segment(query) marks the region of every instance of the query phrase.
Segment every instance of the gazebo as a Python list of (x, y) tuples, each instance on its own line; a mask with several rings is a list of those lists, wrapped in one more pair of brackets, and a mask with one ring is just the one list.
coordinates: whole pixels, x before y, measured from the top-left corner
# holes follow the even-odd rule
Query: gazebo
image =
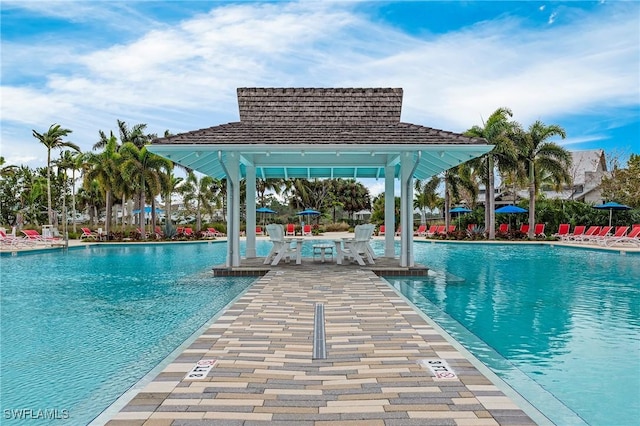
[[(443, 171), (484, 154), (492, 149), (486, 140), (400, 121), (403, 92), (402, 88), (237, 88), (240, 121), (188, 132), (153, 140), (149, 150), (174, 162), (215, 178), (226, 179), (228, 230), (227, 267), (240, 267), (240, 179), (246, 179), (246, 215), (247, 227), (246, 258), (256, 257), (255, 243), (256, 205), (256, 178), (372, 178), (385, 180), (385, 229), (396, 229), (394, 213), (394, 179), (400, 179), (401, 215), (401, 248), (399, 267), (413, 267), (413, 179), (427, 179)], [(394, 232), (387, 232), (385, 238), (385, 257), (394, 257)]]

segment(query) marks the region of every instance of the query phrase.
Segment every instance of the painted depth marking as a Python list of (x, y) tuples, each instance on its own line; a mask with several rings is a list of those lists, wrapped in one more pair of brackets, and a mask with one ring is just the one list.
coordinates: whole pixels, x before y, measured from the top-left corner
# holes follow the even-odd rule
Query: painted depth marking
[(458, 378), (456, 374), (453, 370), (444, 359), (424, 359), (419, 361), (419, 364), (428, 369), (432, 372), (436, 379), (445, 380), (457, 380)]
[(202, 360), (198, 361), (191, 371), (185, 376), (184, 380), (201, 380), (205, 378), (213, 367), (217, 364), (217, 359), (211, 359), (209, 360)]

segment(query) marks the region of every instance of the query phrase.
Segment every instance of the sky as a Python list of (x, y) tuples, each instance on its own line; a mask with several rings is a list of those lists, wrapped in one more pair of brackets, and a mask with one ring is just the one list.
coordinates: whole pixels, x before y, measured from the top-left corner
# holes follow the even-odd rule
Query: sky
[(608, 156), (624, 159), (631, 153), (640, 153), (640, 2), (634, 1), (459, 1), (400, 2), (312, 1), (91, 1), (1, 0), (0, 153), (10, 165), (46, 166), (46, 148), (32, 136), (32, 129), (42, 133), (55, 123), (74, 131), (67, 138), (88, 152), (99, 139), (98, 130), (117, 132), (117, 119), (132, 125), (146, 123), (148, 132), (161, 135), (167, 130), (175, 134), (240, 120), (235, 89), (239, 87), (399, 87), (404, 89), (402, 121), (460, 133), (482, 122), (499, 107), (511, 108), (514, 119), (526, 128), (537, 120), (565, 128), (567, 138), (554, 140), (570, 150), (604, 149)]

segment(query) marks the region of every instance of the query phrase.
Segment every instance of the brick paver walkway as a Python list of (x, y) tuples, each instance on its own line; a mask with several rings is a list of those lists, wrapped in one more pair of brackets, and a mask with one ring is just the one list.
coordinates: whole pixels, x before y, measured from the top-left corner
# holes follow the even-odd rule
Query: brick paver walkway
[[(345, 271), (302, 269), (298, 270), (273, 270), (259, 280), (202, 335), (126, 406), (108, 422), (109, 426), (134, 425), (244, 425), (268, 422), (275, 424), (294, 422), (299, 425), (530, 425), (535, 423), (455, 349), (380, 278), (367, 270)], [(314, 303), (324, 303), (327, 359), (313, 359)], [(457, 375), (457, 379), (437, 379), (418, 360), (444, 359)], [(218, 359), (217, 364), (203, 380), (185, 380), (185, 375), (202, 359)]]

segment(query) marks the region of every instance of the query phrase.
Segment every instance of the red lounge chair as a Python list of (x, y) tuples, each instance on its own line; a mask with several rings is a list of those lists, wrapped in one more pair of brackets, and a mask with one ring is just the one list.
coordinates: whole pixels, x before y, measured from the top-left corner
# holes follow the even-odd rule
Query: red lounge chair
[(451, 233), (455, 232), (456, 226), (454, 225), (449, 225), (447, 233)]
[(426, 234), (427, 230), (427, 226), (425, 225), (420, 225), (414, 233), (413, 235), (416, 236), (423, 236)]
[(587, 226), (581, 225), (577, 225), (574, 229), (573, 233), (570, 233), (563, 237), (562, 236), (562, 240), (567, 241), (571, 240), (574, 238), (584, 234), (586, 227)]
[(444, 225), (438, 225), (436, 232), (436, 234), (440, 234), (442, 235), (446, 234), (446, 226)]
[(436, 234), (438, 229), (438, 225), (431, 225), (426, 233), (426, 235), (427, 237), (432, 236)]
[(467, 230), (471, 232), (475, 231), (474, 230), (477, 226), (477, 224), (468, 224), (467, 226)]
[(14, 235), (10, 235), (6, 234), (3, 230), (0, 230), (0, 244), (2, 248), (16, 248), (32, 244), (35, 244), (35, 242), (31, 242), (26, 238), (21, 237), (17, 237)]
[(590, 226), (584, 234), (578, 236), (572, 237), (573, 241), (578, 241), (583, 242), (594, 236), (598, 234), (600, 230), (600, 226)]
[(636, 247), (640, 247), (640, 226), (634, 226), (630, 232), (627, 235), (618, 237), (610, 237), (605, 240), (604, 244), (608, 246), (626, 245), (630, 245)]
[(312, 235), (311, 225), (304, 225), (302, 231), (302, 236)]
[(381, 236), (385, 235), (385, 225), (380, 225), (378, 233), (379, 236)]
[(545, 233), (544, 235), (545, 224), (541, 223), (543, 224), (535, 224), (534, 232), (534, 236), (537, 237), (546, 237)]
[(264, 232), (261, 226), (256, 226), (255, 230), (255, 234), (258, 235), (264, 235)]
[(83, 227), (81, 228), (82, 232), (82, 233), (80, 237), (80, 240), (85, 239), (92, 239), (97, 240), (98, 238), (98, 233), (96, 232), (92, 232), (89, 228)]
[(499, 225), (499, 232), (505, 234), (509, 232), (509, 225), (505, 223)]
[(203, 231), (203, 237), (207, 238), (220, 237), (224, 236), (224, 234), (220, 232), (216, 229), (212, 227), (208, 227), (206, 231)]
[(59, 238), (51, 237), (45, 237), (41, 235), (41, 234), (34, 230), (22, 230), (21, 232), (25, 234), (25, 239), (33, 243), (39, 243), (50, 244), (55, 241), (59, 241)]
[(192, 228), (188, 227), (185, 227), (183, 232), (185, 236), (190, 238), (194, 236)]
[(522, 224), (519, 231), (522, 233), (527, 234), (529, 230), (529, 225), (527, 224)]
[(558, 232), (552, 235), (555, 237), (563, 238), (569, 234), (570, 226), (570, 224), (560, 224), (559, 227)]
[(295, 225), (293, 224), (288, 224), (287, 223), (285, 236), (295, 236)]

